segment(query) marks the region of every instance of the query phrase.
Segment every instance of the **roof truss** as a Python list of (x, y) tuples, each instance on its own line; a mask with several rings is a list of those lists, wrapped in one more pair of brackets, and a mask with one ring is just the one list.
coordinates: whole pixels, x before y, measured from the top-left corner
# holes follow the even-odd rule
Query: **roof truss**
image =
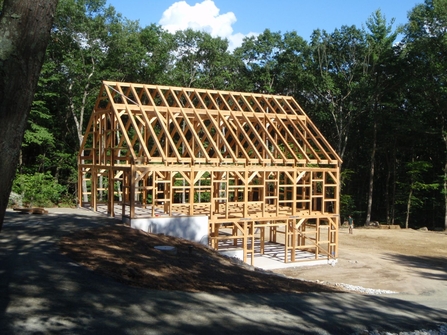
[(309, 164), (336, 165), (341, 161), (338, 156), (304, 112), (292, 97), (245, 93), (113, 82), (104, 82), (95, 106), (94, 114), (87, 128), (81, 150), (96, 149), (96, 159), (105, 156), (113, 156), (124, 164), (129, 164), (135, 161), (170, 164), (184, 163), (221, 164), (258, 164), (304, 166)]

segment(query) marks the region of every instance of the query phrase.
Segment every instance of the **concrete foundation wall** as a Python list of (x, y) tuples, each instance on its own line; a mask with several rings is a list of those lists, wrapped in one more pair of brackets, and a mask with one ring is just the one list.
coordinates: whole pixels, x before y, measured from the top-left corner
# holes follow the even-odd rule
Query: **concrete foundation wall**
[(243, 248), (231, 248), (229, 249), (219, 250), (219, 253), (225, 256), (233, 258), (236, 258), (240, 260), (243, 260)]
[(151, 233), (158, 234), (164, 234), (170, 236), (182, 238), (203, 244), (208, 245), (208, 216), (179, 216), (177, 217), (160, 217), (152, 218), (124, 219), (125, 223), (129, 224), (131, 228), (138, 229)]

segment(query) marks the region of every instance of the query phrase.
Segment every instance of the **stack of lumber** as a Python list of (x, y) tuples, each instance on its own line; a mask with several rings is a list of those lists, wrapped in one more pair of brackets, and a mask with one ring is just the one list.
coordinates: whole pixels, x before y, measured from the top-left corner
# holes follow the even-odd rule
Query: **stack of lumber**
[(48, 211), (43, 208), (39, 207), (25, 208), (16, 207), (15, 206), (14, 211), (18, 211), (23, 213), (34, 214), (48, 214)]

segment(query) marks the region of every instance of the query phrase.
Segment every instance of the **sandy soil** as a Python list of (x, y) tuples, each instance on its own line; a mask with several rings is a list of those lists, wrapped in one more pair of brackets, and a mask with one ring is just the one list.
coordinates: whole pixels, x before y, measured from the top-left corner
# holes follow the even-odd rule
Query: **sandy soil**
[[(338, 262), (333, 266), (324, 265), (273, 270), (288, 277), (273, 276), (260, 271), (255, 271), (250, 267), (237, 265), (213, 251), (198, 244), (162, 235), (154, 235), (131, 229), (122, 225), (111, 228), (99, 228), (77, 232), (60, 240), (61, 251), (82, 265), (127, 284), (163, 290), (175, 290), (195, 292), (241, 292), (245, 293), (288, 292), (318, 292), (340, 290), (337, 283), (412, 294), (431, 294), (440, 289), (447, 290), (447, 233), (441, 232), (406, 230), (356, 229), (351, 236), (346, 229), (342, 228), (339, 235), (340, 247)], [(173, 255), (154, 249), (156, 245), (176, 246), (177, 254)], [(305, 279), (305, 281), (289, 279), (290, 278)]]
[(341, 228), (339, 235), (339, 257), (335, 266), (322, 266), (284, 269), (274, 271), (296, 278), (333, 283), (342, 283), (376, 289), (389, 290), (401, 293), (418, 294), (430, 294), (444, 287), (447, 288), (447, 232), (440, 232), (424, 231), (408, 229), (393, 230), (373, 229), (355, 229), (354, 234), (350, 235), (347, 228)]

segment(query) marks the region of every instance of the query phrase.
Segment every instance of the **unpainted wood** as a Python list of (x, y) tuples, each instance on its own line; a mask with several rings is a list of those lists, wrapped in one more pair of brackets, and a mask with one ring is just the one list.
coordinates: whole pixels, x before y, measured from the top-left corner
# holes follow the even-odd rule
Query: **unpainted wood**
[[(78, 158), (80, 206), (85, 194), (93, 210), (104, 201), (107, 205), (109, 214), (115, 217), (115, 204), (121, 204), (122, 215), (131, 219), (138, 217), (136, 207), (145, 208), (148, 216), (208, 215), (210, 246), (217, 249), (223, 240), (231, 240), (233, 245), (242, 247), (244, 261), (254, 262), (254, 253), (263, 252), (265, 242), (284, 243), (285, 262), (295, 262), (297, 251), (309, 251), (315, 254), (315, 259), (337, 257), (338, 249), (340, 166), (341, 160), (322, 135), (292, 97), (127, 83), (104, 82), (87, 128)], [(259, 251), (255, 247), (255, 238), (261, 240)], [(262, 236), (254, 231), (262, 231)]]

